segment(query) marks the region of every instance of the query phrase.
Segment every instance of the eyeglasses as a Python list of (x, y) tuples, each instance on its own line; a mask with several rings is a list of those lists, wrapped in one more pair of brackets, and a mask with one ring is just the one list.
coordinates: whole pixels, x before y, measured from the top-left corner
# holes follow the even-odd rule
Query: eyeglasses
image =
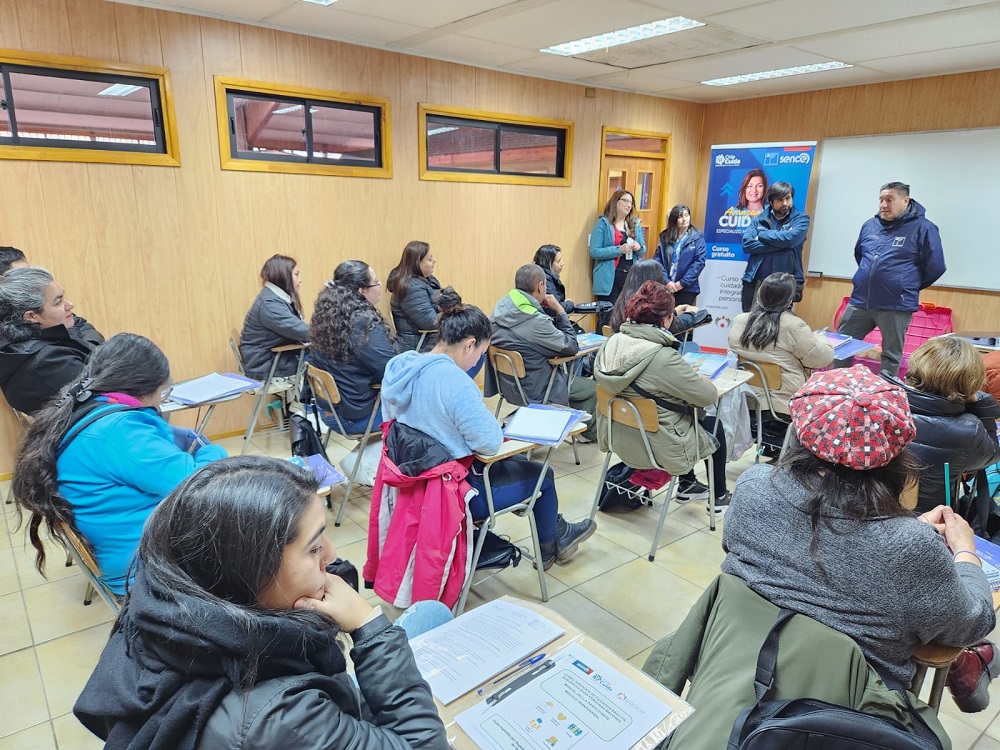
[(629, 204), (629, 205), (633, 204), (633, 199), (632, 199), (628, 197), (621, 197), (618, 202), (623, 203)]
[(377, 280), (372, 284), (366, 285), (365, 289), (376, 288), (382, 286), (382, 282)]
[(173, 390), (173, 385), (166, 387), (162, 389), (160, 393), (160, 397), (161, 401), (167, 401), (170, 397)]

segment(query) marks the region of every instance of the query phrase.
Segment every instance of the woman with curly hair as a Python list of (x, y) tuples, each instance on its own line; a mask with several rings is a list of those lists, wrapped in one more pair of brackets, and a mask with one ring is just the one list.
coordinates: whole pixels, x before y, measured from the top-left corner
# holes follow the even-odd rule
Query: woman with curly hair
[[(373, 385), (381, 384), (387, 362), (397, 353), (396, 342), (387, 322), (376, 307), (381, 295), (382, 284), (371, 267), (359, 259), (342, 262), (335, 270), (334, 277), (317, 299), (310, 327), (310, 363), (333, 374), (342, 400), (335, 408), (347, 433), (360, 433), (365, 431), (376, 397)], [(332, 416), (324, 419), (328, 425), (337, 430), (336, 420)], [(381, 408), (373, 424), (378, 426), (382, 422)]]

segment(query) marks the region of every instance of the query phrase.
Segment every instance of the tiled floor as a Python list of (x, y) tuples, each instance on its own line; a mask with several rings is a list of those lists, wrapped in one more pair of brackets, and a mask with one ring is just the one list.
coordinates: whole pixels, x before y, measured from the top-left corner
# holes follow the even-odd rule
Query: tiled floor
[[(16, 527), (13, 506), (3, 506), (6, 531), (0, 534), (0, 750), (79, 750), (102, 747), (71, 715), (72, 706), (96, 661), (109, 632), (112, 615), (98, 599), (89, 608), (82, 605), (85, 583), (76, 567), (64, 568), (65, 555), (53, 551), (43, 579), (33, 568), (33, 551)], [(723, 556), (720, 541), (723, 522), (711, 533), (702, 503), (672, 506), (654, 563), (646, 560), (657, 515), (648, 509), (621, 516), (598, 515), (599, 530), (569, 565), (552, 567), (548, 580), (549, 606), (635, 664), (641, 665), (656, 641), (672, 632), (704, 589), (717, 575)], [(562, 512), (572, 521), (589, 514), (602, 458), (594, 445), (580, 445), (581, 466), (575, 466), (569, 446), (558, 449), (553, 460)], [(1000, 679), (994, 683), (992, 706), (978, 715), (960, 714), (946, 695), (941, 716), (957, 750), (1000, 750)], [(355, 490), (340, 528), (330, 527), (330, 536), (341, 554), (361, 568), (364, 562), (370, 488)], [(469, 599), (470, 608), (506, 593), (537, 600), (538, 578), (528, 562), (477, 585)], [(287, 457), (287, 435), (274, 433), (256, 437), (251, 452)], [(526, 520), (507, 515), (500, 519), (500, 531), (518, 540), (528, 536)], [(750, 453), (728, 467), (730, 483), (753, 461)], [(239, 453), (241, 438), (222, 441), (231, 453)], [(331, 458), (337, 460), (345, 451), (331, 443)], [(6, 497), (7, 483), (0, 483), (0, 493)]]

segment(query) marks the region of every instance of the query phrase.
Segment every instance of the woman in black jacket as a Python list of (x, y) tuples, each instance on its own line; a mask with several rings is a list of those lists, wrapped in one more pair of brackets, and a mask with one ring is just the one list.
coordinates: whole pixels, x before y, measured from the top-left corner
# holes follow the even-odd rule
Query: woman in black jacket
[[(310, 362), (333, 375), (342, 399), (335, 409), (347, 433), (364, 433), (377, 397), (373, 386), (381, 384), (387, 362), (397, 353), (395, 339), (386, 321), (376, 306), (380, 298), (382, 285), (372, 268), (359, 259), (342, 262), (335, 270), (333, 279), (318, 297), (310, 325)], [(383, 421), (380, 408), (373, 423), (375, 429)], [(331, 428), (339, 429), (335, 419), (331, 417), (324, 419)]]
[(920, 474), (917, 510), (922, 513), (945, 502), (945, 463), (949, 469), (951, 503), (956, 504), (960, 480), (963, 474), (971, 474), (1000, 460), (996, 420), (1000, 413), (996, 400), (980, 390), (985, 383), (985, 369), (981, 357), (971, 344), (957, 337), (948, 336), (931, 338), (910, 356), (903, 385), (909, 402), (917, 432), (911, 448), (923, 467)]
[(27, 414), (35, 414), (65, 386), (79, 375), (90, 352), (105, 340), (103, 336), (84, 319), (73, 314), (74, 304), (67, 299), (63, 288), (47, 270), (35, 267), (12, 268), (0, 278), (0, 387), (11, 407)]
[[(430, 627), (451, 617), (439, 602), (419, 602), (407, 624), (397, 628), (344, 581), (325, 570), (338, 556), (324, 533), (326, 517), (314, 475), (285, 461), (258, 455), (223, 459), (194, 474), (164, 500), (148, 520), (140, 546), (135, 580), (98, 664), (73, 709), (78, 719), (111, 748), (148, 748), (264, 750), (292, 747), (302, 750), (338, 748), (447, 750), (448, 742), (429, 688), (418, 670), (408, 640), (415, 623)], [(340, 633), (350, 634), (355, 683), (348, 674)]]
[[(266, 261), (261, 271), (263, 287), (248, 311), (244, 322), (239, 345), (244, 371), (247, 377), (263, 380), (268, 376), (274, 358), (273, 347), (308, 342), (308, 326), (303, 317), (302, 306), (299, 294), (301, 280), (296, 262), (293, 258), (282, 255), (274, 255)], [(287, 377), (295, 375), (298, 368), (299, 352), (290, 351), (282, 353), (274, 372), (274, 377)]]
[[(428, 243), (420, 241), (411, 241), (405, 246), (400, 262), (389, 274), (387, 287), (391, 294), (391, 312), (399, 343), (404, 350), (416, 350), (420, 341), (422, 331), (437, 331), (439, 309), (438, 301), (442, 288), (440, 283), (433, 273), (436, 263)], [(430, 351), (437, 337), (428, 333), (421, 347), (421, 351)]]
[[(566, 298), (565, 288), (560, 276), (563, 269), (563, 261), (560, 247), (552, 244), (541, 245), (536, 252), (532, 262), (543, 269), (546, 279), (546, 291), (555, 297), (568, 315), (574, 311), (574, 303)], [(551, 315), (551, 311), (543, 307), (543, 311)]]

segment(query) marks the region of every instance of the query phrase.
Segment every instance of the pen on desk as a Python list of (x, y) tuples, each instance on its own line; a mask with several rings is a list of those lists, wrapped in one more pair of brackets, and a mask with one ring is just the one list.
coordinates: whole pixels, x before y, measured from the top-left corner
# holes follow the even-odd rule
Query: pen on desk
[(519, 676), (512, 682), (501, 688), (486, 699), (487, 706), (491, 706), (495, 705), (523, 686), (529, 683), (542, 674), (555, 667), (555, 662), (550, 659), (526, 673)]
[[(508, 679), (514, 676), (545, 659), (546, 655), (544, 652), (534, 657), (525, 660), (507, 672), (493, 680), (491, 685), (495, 685)], [(485, 691), (481, 687), (477, 694), (481, 694)]]

